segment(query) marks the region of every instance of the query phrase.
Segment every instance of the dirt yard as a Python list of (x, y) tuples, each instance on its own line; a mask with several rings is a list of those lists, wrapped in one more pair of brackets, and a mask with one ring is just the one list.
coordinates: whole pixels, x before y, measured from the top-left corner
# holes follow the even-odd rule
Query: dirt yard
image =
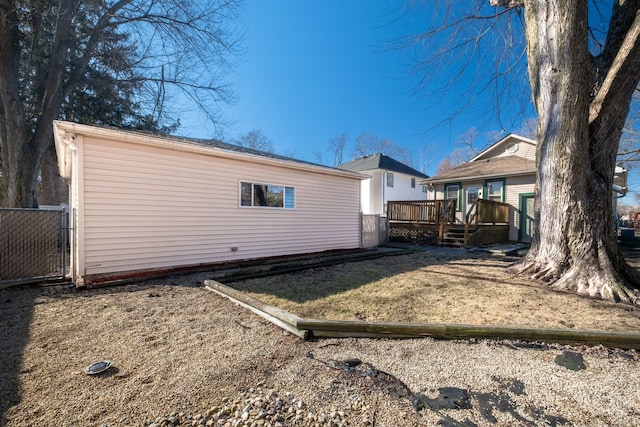
[[(635, 426), (640, 418), (640, 356), (637, 351), (508, 341), (466, 340), (462, 341), (341, 339), (303, 341), (205, 289), (201, 281), (212, 276), (206, 273), (179, 276), (110, 288), (80, 291), (67, 287), (23, 287), (0, 291), (0, 424), (8, 426), (164, 426), (177, 425), (242, 426), (486, 426), (541, 425)], [(637, 331), (640, 324), (638, 309), (548, 291), (535, 283), (509, 277), (504, 270), (510, 259), (463, 251), (433, 251), (344, 264), (234, 284), (301, 316), (419, 321), (586, 328)], [(110, 360), (113, 366), (99, 375), (86, 375), (85, 370), (92, 362)], [(275, 289), (296, 288), (295, 297)]]

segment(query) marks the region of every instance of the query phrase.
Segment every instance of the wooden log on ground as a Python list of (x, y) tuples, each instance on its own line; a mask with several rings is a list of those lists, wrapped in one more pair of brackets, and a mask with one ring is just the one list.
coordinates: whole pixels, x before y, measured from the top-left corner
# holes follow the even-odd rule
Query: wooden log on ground
[(241, 292), (213, 280), (204, 280), (205, 288), (222, 296), (229, 299), (235, 303), (246, 308), (291, 333), (301, 338), (306, 339), (310, 338), (310, 331), (299, 329), (297, 325), (301, 318), (278, 308), (264, 303)]
[(429, 337), (447, 339), (508, 339), (535, 342), (547, 342), (598, 345), (617, 348), (640, 349), (640, 334), (632, 332), (618, 332), (564, 329), (530, 328), (485, 326), (480, 325), (432, 324), (421, 324), (394, 322), (329, 321), (324, 320), (304, 319), (299, 321), (297, 326), (302, 329), (311, 330), (315, 337), (365, 337), (395, 338), (399, 337), (406, 338)]
[(259, 315), (300, 338), (308, 339), (312, 336), (341, 338), (352, 337), (383, 338), (412, 338), (429, 337), (441, 339), (504, 339), (534, 342), (598, 345), (614, 348), (633, 349), (640, 349), (640, 333), (630, 332), (618, 332), (586, 330), (511, 327), (457, 324), (427, 324), (396, 322), (371, 322), (304, 319), (251, 297), (244, 293), (213, 280), (205, 280), (205, 288), (227, 298)]

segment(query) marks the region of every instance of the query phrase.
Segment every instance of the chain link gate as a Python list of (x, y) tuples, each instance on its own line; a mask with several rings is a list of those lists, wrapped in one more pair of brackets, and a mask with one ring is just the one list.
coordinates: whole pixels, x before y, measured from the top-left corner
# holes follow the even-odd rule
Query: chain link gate
[(60, 208), (56, 209), (0, 209), (0, 284), (26, 283), (52, 279), (64, 279), (67, 271), (68, 250), (67, 237), (68, 231), (66, 210)]

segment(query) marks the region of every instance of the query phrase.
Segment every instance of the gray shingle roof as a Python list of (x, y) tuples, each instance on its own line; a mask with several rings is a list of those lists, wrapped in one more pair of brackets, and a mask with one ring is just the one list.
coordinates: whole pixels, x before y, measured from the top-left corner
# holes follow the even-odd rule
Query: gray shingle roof
[(409, 175), (421, 178), (428, 178), (428, 176), (384, 154), (379, 153), (377, 154), (369, 155), (338, 165), (337, 168), (356, 172), (360, 172), (369, 170), (380, 169)]
[(141, 130), (122, 128), (117, 128), (112, 126), (102, 125), (92, 125), (90, 126), (106, 129), (110, 129), (116, 131), (121, 131), (138, 134), (146, 136), (161, 138), (187, 144), (210, 146), (223, 150), (232, 151), (240, 153), (249, 154), (279, 160), (283, 160), (308, 165), (321, 167), (331, 169), (336, 169), (336, 168), (312, 162), (264, 151), (249, 148), (215, 139), (209, 139), (163, 134), (159, 134), (154, 132)]
[(478, 160), (465, 163), (457, 167), (437, 175), (425, 180), (426, 183), (431, 182), (458, 181), (473, 178), (475, 179), (480, 178), (524, 174), (536, 174), (536, 166), (535, 161), (518, 156), (503, 156), (501, 157), (495, 157), (483, 160)]
[(215, 139), (206, 139), (169, 135), (153, 135), (160, 137), (173, 140), (184, 143), (199, 145), (211, 146), (219, 149), (254, 155), (273, 159), (291, 161), (297, 163), (322, 167), (332, 169), (332, 167), (290, 157), (270, 152), (263, 151), (225, 142)]

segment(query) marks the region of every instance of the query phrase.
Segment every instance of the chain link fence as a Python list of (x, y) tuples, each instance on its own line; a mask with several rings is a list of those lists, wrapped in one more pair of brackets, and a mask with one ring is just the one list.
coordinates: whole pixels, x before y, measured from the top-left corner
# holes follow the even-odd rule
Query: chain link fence
[(67, 213), (61, 208), (53, 210), (33, 209), (0, 209), (0, 284), (11, 283), (17, 281), (37, 281), (42, 279), (59, 278), (64, 278), (66, 274), (67, 250)]

